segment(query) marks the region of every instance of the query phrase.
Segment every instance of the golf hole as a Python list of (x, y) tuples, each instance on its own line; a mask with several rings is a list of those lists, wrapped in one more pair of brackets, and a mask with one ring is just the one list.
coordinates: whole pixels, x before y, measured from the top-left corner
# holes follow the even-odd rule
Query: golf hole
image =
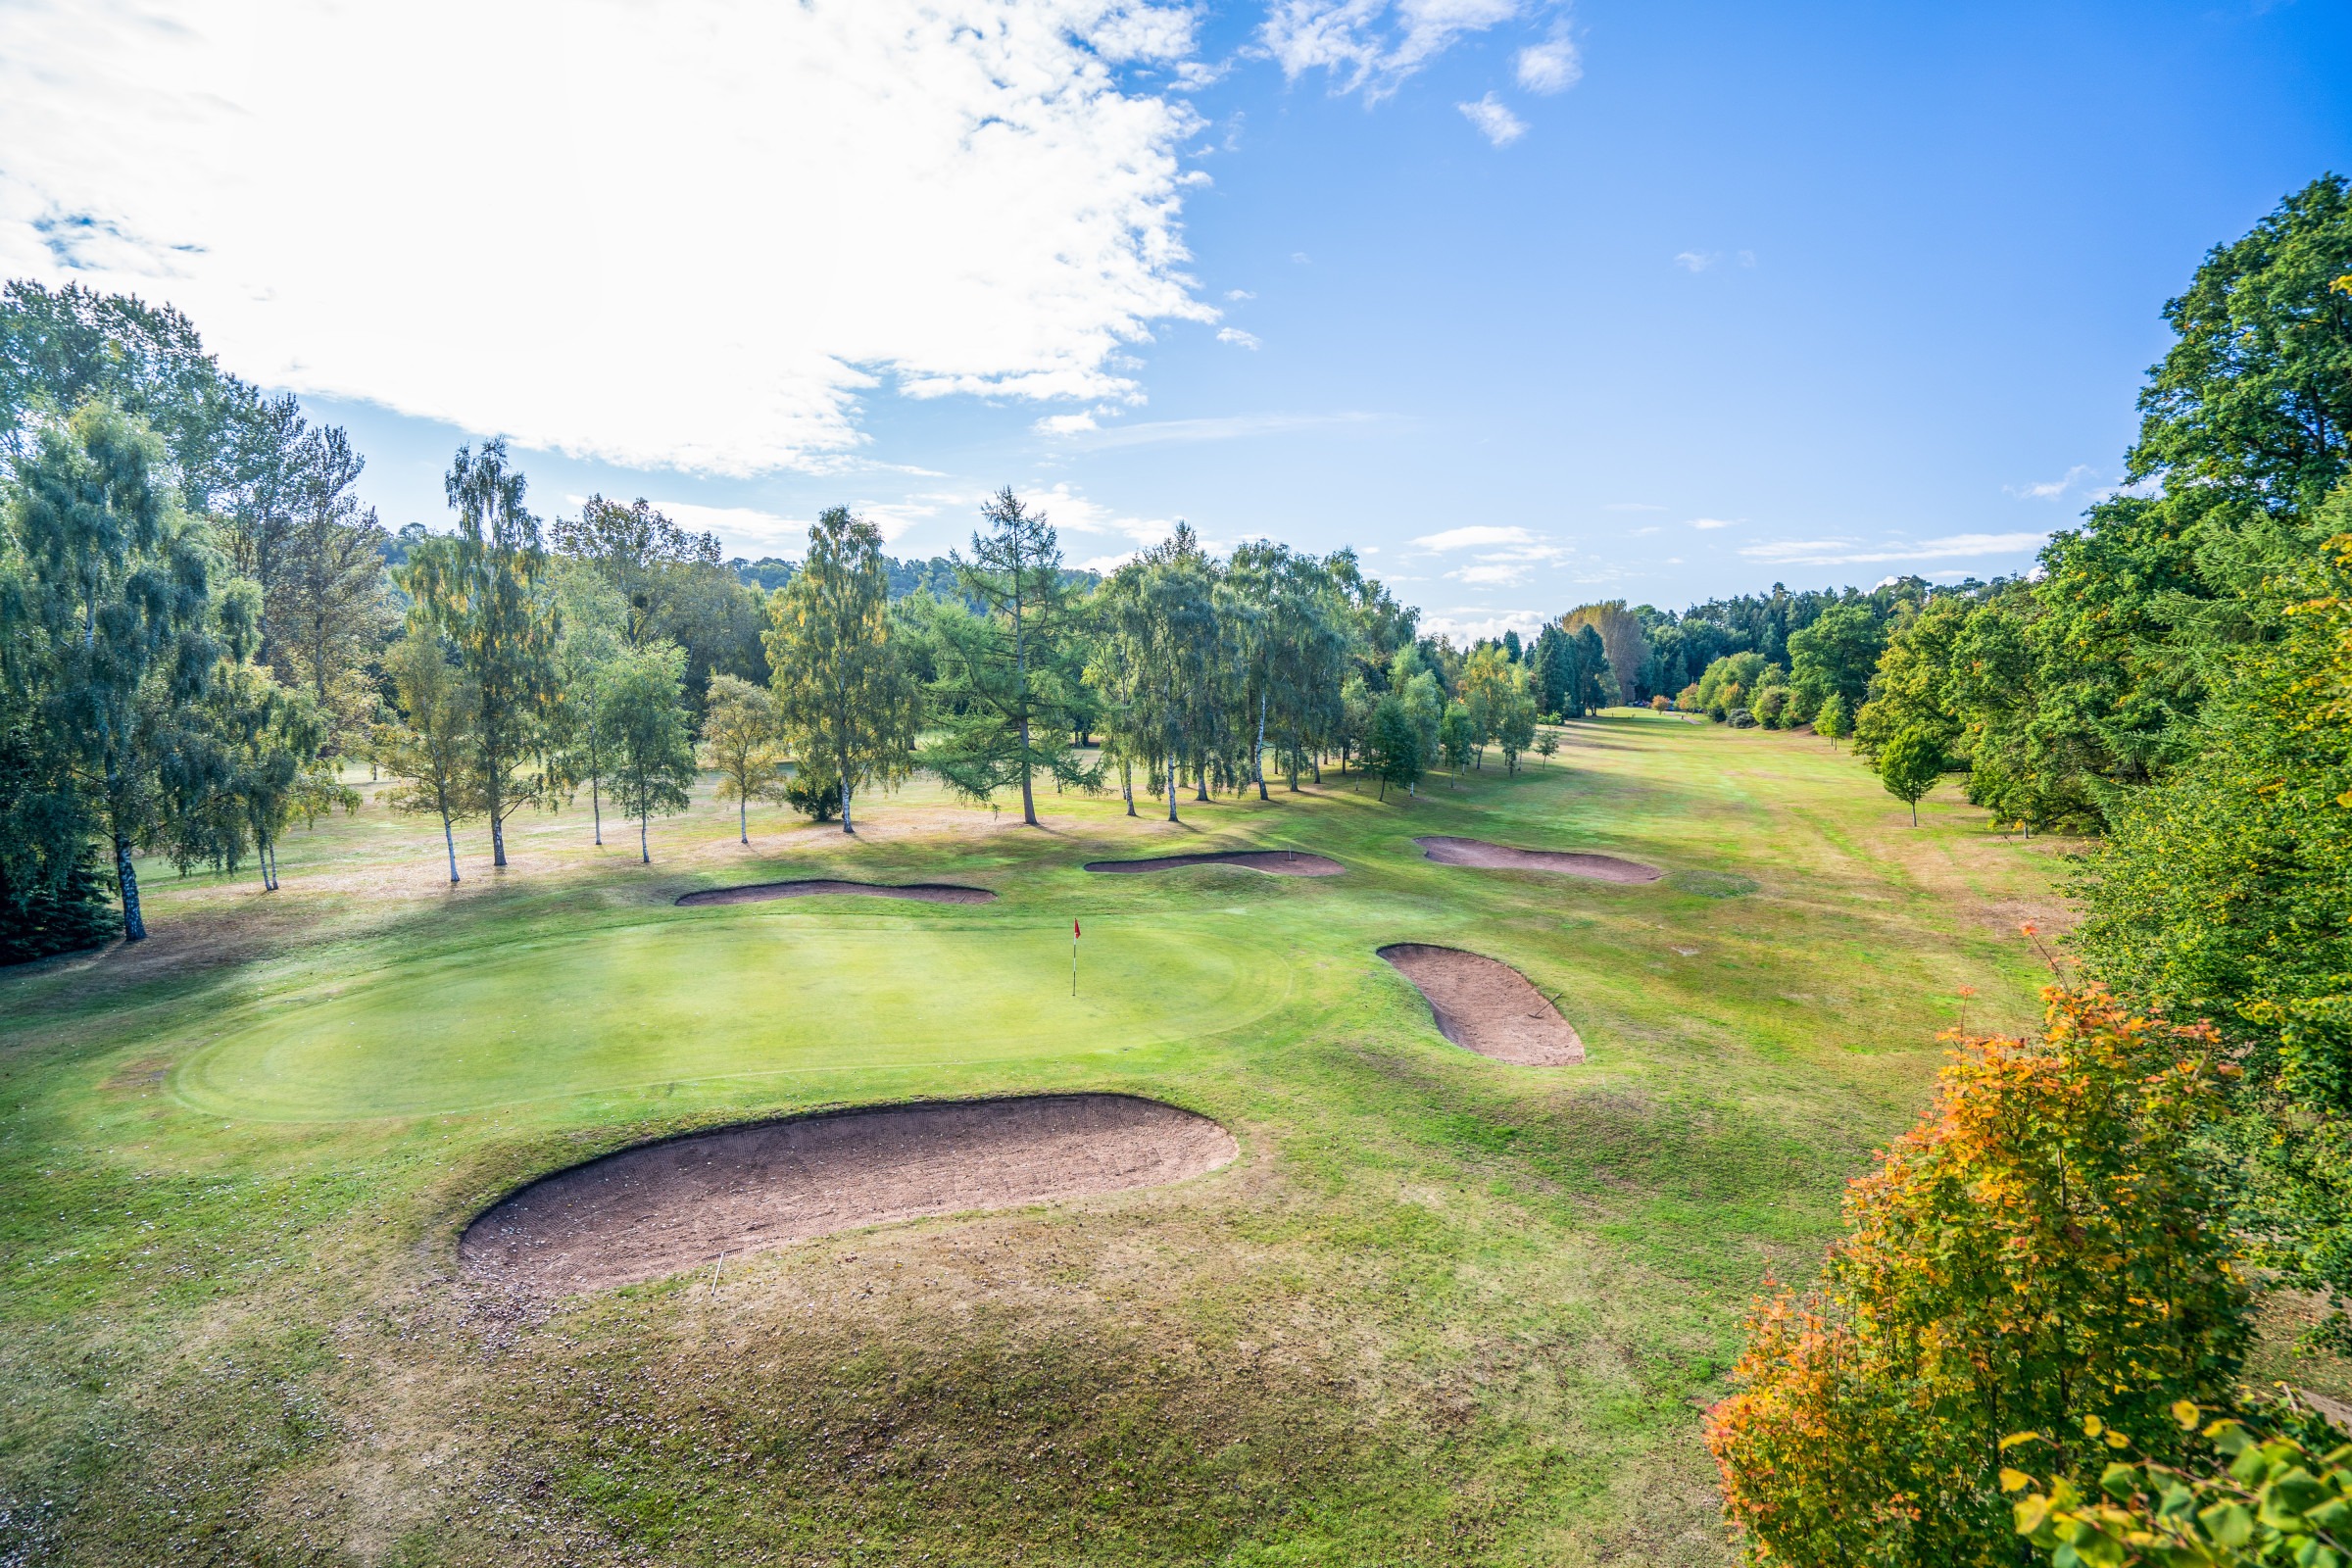
[(1586, 1057), (1580, 1034), (1559, 1013), (1555, 1005), (1514, 968), (1491, 958), (1446, 947), (1407, 943), (1382, 947), (1377, 953), (1409, 980), (1429, 1003), (1438, 1028), (1448, 1041), (1489, 1058), (1516, 1065), (1548, 1066), (1580, 1064)]
[(897, 1105), (814, 1114), (714, 1130), (628, 1148), (529, 1183), (476, 1216), (460, 1239), (459, 1259), (467, 1273), (546, 1292), (576, 1292), (644, 1282), (710, 1265), (720, 1258), (882, 1223), (1166, 1185), (1221, 1167), (1239, 1155), (1235, 1139), (1216, 1121), (1159, 1102), (1125, 1095), (1091, 1093)]

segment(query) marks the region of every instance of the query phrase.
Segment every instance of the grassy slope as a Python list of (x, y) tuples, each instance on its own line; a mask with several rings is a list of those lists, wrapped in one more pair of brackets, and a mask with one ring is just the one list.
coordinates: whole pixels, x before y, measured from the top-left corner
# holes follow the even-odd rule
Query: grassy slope
[[(1931, 801), (1919, 830), (1853, 761), (1817, 740), (1628, 718), (1577, 726), (1554, 766), (1383, 804), (1339, 782), (1302, 796), (1187, 807), (1184, 826), (1123, 819), (1116, 799), (1048, 798), (1042, 834), (914, 790), (873, 807), (858, 841), (755, 810), (749, 851), (715, 803), (656, 828), (652, 868), (617, 825), (592, 850), (584, 809), (516, 823), (513, 869), (494, 878), (469, 831), (461, 890), (440, 883), (438, 835), (372, 806), (285, 847), (283, 891), (151, 871), (150, 944), (0, 977), (0, 1548), (79, 1561), (715, 1561), (1717, 1562), (1726, 1557), (1697, 1429), (1760, 1275), (1809, 1271), (1846, 1177), (1922, 1104), (1940, 1027), (2027, 1024), (2039, 975), (2015, 920), (2050, 914), (2044, 854), (1984, 833), (1979, 814)], [(523, 1177), (660, 1132), (807, 1105), (1074, 1086), (1150, 1093), (1220, 1117), (1245, 1143), (1239, 1166), (1171, 1190), (852, 1235), (548, 1310), (452, 1278), (455, 1231), (481, 1204)], [(1554, 992), (1592, 1053), (1576, 1070), (1510, 1069), (1453, 1050), (1372, 949), (1398, 939), (1451, 943), (1506, 959)], [(1675, 872), (1647, 888), (1434, 866), (1409, 842), (1431, 831), (1630, 856)], [(1004, 895), (986, 907), (836, 900), (673, 909), (686, 888), (796, 875), (968, 881)], [(1349, 866), (1320, 882), (1220, 868), (1102, 879), (1083, 858), (1240, 845), (1314, 849)], [(1082, 997), (1067, 997), (1070, 917), (1087, 920)]]

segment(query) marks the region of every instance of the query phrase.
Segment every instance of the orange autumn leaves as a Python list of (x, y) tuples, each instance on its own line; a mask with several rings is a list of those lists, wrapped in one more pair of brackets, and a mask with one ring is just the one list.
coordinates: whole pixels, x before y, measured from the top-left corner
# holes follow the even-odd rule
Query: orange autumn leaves
[[(2218, 1108), (2223, 1066), (2212, 1031), (2132, 1016), (2100, 988), (2050, 988), (2040, 1040), (1963, 1039), (1940, 1074), (1936, 1109), (1848, 1188), (1845, 1229), (1816, 1289), (1759, 1302), (1732, 1396), (1709, 1412), (1706, 1437), (1722, 1471), (1728, 1514), (1743, 1528), (1752, 1563), (1966, 1564), (2015, 1539), (1996, 1482), (1999, 1440), (2022, 1429), (2080, 1432), (2085, 1415), (2152, 1431), (2177, 1399), (2211, 1399), (2228, 1389), (2243, 1349), (2246, 1295), (2217, 1196), (2195, 1157), (2194, 1136)], [(2059, 1464), (2099, 1462), (2089, 1451)]]

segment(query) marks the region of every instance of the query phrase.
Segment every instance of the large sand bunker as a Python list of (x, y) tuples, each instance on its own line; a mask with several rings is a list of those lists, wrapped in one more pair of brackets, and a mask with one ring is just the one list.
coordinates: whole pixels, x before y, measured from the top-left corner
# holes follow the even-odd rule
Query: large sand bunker
[(979, 904), (994, 901), (999, 895), (986, 889), (946, 884), (916, 884), (889, 885), (826, 879), (803, 879), (698, 891), (685, 894), (674, 901), (678, 906), (729, 905), (825, 894), (858, 895), (948, 904)]
[(1440, 1031), (1451, 1042), (1493, 1059), (1518, 1065), (1546, 1066), (1582, 1063), (1586, 1055), (1580, 1035), (1524, 976), (1504, 963), (1458, 950), (1420, 944), (1398, 944), (1381, 948), (1378, 953), (1417, 987), (1430, 1004)]
[(1270, 874), (1314, 877), (1341, 875), (1346, 868), (1340, 862), (1318, 855), (1290, 851), (1250, 851), (1193, 854), (1129, 860), (1102, 860), (1086, 862), (1085, 870), (1100, 873), (1146, 873), (1197, 865), (1236, 865)]
[(620, 1151), (524, 1186), (476, 1217), (460, 1240), (461, 1263), (472, 1274), (558, 1292), (633, 1284), (710, 1264), (722, 1255), (760, 1250), (843, 1230), (906, 1219), (1116, 1192), (1170, 1183), (1223, 1166), (1238, 1155), (1235, 1139), (1215, 1121), (1158, 1102), (1118, 1094), (1073, 1094), (969, 1102), (920, 1103), (804, 1116), (691, 1135)]
[(1665, 874), (1661, 869), (1608, 856), (1581, 853), (1515, 849), (1467, 838), (1436, 836), (1415, 838), (1429, 859), (1442, 863), (1484, 868), (1528, 870), (1562, 873), (1618, 883), (1645, 883), (1657, 881)]

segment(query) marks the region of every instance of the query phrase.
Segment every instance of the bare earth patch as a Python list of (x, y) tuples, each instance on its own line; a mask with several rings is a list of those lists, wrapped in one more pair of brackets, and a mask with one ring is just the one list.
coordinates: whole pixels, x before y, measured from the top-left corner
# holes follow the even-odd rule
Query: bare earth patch
[(1158, 1102), (1117, 1094), (1077, 1094), (895, 1106), (810, 1115), (692, 1135), (621, 1151), (531, 1183), (477, 1216), (460, 1240), (460, 1263), (470, 1274), (547, 1291), (575, 1291), (638, 1283), (711, 1264), (723, 1254), (762, 1250), (848, 1229), (926, 1216), (1021, 1205), (1160, 1185), (1214, 1170), (1238, 1156), (1236, 1140), (1215, 1121)]
[(1529, 870), (1562, 873), (1622, 884), (1650, 883), (1666, 874), (1658, 868), (1613, 857), (1593, 854), (1517, 849), (1466, 838), (1435, 836), (1414, 839), (1429, 859), (1442, 863), (1482, 868)]
[(1219, 864), (1240, 866), (1274, 875), (1321, 877), (1343, 874), (1345, 867), (1340, 862), (1318, 855), (1289, 851), (1250, 851), (1193, 854), (1129, 860), (1102, 860), (1087, 862), (1084, 868), (1089, 872), (1119, 874), (1146, 873), (1197, 865)]
[(674, 902), (680, 906), (730, 905), (815, 895), (858, 895), (947, 904), (980, 904), (994, 901), (999, 895), (987, 889), (946, 884), (915, 884), (890, 885), (827, 879), (802, 879), (698, 891), (685, 894)]
[(1420, 944), (1396, 944), (1378, 950), (1381, 956), (1416, 986), (1430, 1004), (1439, 1029), (1452, 1043), (1493, 1059), (1518, 1065), (1544, 1066), (1580, 1064), (1586, 1057), (1580, 1035), (1519, 971), (1501, 962), (1455, 949)]

